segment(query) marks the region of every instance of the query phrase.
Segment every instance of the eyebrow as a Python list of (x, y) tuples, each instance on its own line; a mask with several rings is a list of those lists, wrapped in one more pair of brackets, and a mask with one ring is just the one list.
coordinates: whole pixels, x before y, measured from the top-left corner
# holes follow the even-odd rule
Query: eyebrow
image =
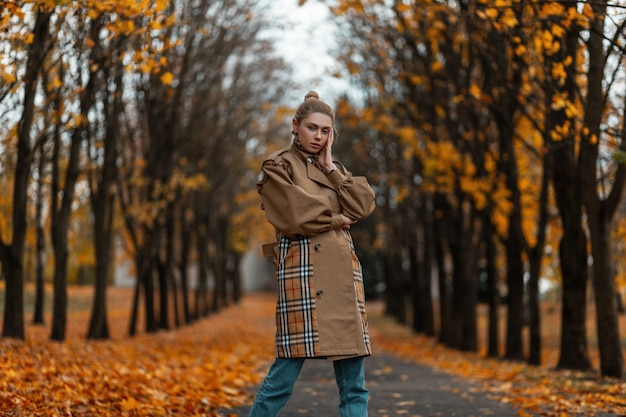
[(313, 122), (307, 122), (306, 124), (307, 126), (311, 126), (320, 127), (324, 129), (331, 129), (331, 127), (329, 126), (320, 126), (317, 124)]

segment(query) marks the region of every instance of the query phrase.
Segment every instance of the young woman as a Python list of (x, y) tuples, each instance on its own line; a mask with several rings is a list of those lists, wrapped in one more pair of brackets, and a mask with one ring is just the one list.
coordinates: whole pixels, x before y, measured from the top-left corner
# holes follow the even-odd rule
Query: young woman
[(306, 358), (322, 358), (332, 361), (339, 390), (339, 410), (341, 417), (367, 417), (368, 392), (364, 380), (364, 357), (371, 355), (361, 268), (349, 230), (351, 225), (369, 215), (375, 209), (374, 192), (364, 177), (354, 176), (340, 163), (332, 160), (332, 148), (334, 141), (334, 112), (330, 106), (320, 100), (317, 92), (309, 92), (297, 110), (292, 122), (293, 143), (288, 147), (269, 156), (263, 163), (261, 180), (257, 184), (267, 218), (276, 230), (277, 242), (264, 248), (271, 250), (276, 269), (278, 284), (278, 297), (276, 311), (276, 359), (256, 395), (248, 417), (275, 417), (290, 398), (294, 385)]

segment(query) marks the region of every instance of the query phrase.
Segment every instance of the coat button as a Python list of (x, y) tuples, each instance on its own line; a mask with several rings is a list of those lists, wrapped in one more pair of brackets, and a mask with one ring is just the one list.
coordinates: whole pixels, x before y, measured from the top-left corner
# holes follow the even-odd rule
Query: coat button
[(317, 252), (321, 252), (321, 244), (317, 244), (314, 246), (314, 250)]
[(316, 298), (321, 299), (324, 297), (324, 292), (321, 290), (320, 290), (316, 292)]
[(311, 157), (307, 157), (307, 162), (309, 163), (313, 163), (313, 158)]

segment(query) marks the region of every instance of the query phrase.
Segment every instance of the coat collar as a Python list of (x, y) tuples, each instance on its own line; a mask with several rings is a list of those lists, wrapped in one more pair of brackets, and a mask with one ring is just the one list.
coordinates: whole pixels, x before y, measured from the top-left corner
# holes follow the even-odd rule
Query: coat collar
[(306, 169), (308, 178), (316, 182), (326, 186), (334, 189), (333, 185), (322, 170), (318, 162), (318, 155), (306, 152), (302, 146), (294, 140), (291, 146), (290, 151), (299, 157), (298, 158), (305, 162)]

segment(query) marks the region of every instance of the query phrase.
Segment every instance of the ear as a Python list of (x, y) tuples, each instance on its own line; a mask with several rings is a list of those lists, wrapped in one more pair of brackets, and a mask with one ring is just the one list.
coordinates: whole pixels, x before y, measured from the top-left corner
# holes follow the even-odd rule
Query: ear
[(292, 133), (294, 133), (294, 135), (297, 131), (298, 123), (296, 118), (293, 118), (292, 121)]

